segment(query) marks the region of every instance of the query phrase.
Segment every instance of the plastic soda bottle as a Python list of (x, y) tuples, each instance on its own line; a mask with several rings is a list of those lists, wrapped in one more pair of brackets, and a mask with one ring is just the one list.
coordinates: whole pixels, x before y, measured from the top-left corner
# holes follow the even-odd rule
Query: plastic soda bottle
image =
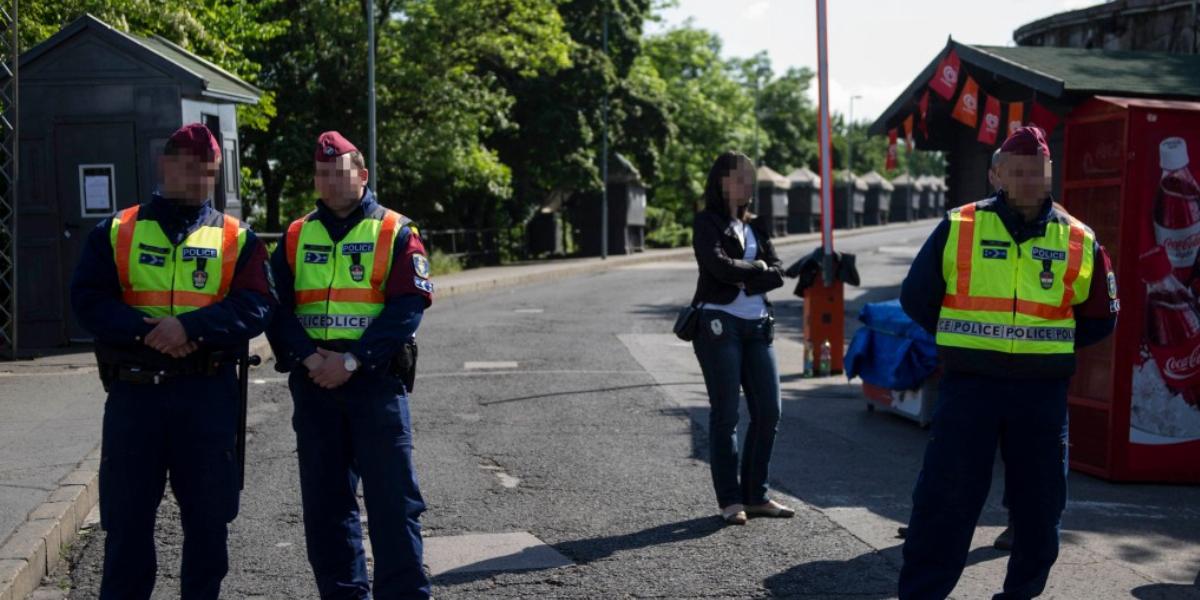
[(832, 348), (829, 341), (825, 340), (822, 345), (821, 349), (819, 367), (820, 376), (827, 377), (831, 375)]

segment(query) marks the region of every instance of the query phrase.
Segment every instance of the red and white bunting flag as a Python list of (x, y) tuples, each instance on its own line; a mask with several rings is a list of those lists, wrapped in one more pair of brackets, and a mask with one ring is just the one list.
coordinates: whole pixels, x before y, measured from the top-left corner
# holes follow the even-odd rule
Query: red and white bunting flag
[(961, 65), (958, 57), (955, 51), (951, 50), (947, 56), (943, 58), (929, 83), (929, 87), (946, 100), (950, 100), (953, 96), (957, 86), (959, 78)]
[(1041, 128), (1049, 135), (1057, 126), (1061, 121), (1061, 117), (1035, 101), (1031, 108), (1029, 121)]
[(1007, 117), (1006, 136), (1011, 135), (1014, 131), (1022, 126), (1024, 122), (1024, 103), (1020, 102), (1009, 103)]
[(1001, 125), (1001, 114), (1000, 103), (995, 97), (988, 97), (986, 103), (982, 122), (977, 139), (980, 142), (990, 146), (995, 146)]
[(913, 132), (914, 115), (910, 115), (903, 121), (907, 151), (911, 153), (914, 149)]
[(978, 121), (979, 111), (979, 88), (977, 83), (969, 76), (952, 113), (952, 117), (957, 120), (972, 128), (976, 127)]

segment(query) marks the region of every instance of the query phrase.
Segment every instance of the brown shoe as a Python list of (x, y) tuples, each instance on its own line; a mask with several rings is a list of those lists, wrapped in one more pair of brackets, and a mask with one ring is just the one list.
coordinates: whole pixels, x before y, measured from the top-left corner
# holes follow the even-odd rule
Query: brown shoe
[(748, 516), (755, 517), (780, 518), (790, 518), (794, 517), (795, 513), (794, 509), (785, 506), (773, 500), (769, 500), (766, 504), (746, 506), (745, 511)]
[(736, 525), (745, 525), (749, 519), (742, 504), (734, 504), (721, 509), (721, 517), (726, 523)]

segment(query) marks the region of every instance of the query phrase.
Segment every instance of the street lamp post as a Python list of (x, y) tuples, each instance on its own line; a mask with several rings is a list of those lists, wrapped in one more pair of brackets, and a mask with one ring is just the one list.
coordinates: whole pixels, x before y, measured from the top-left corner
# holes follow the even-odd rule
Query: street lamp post
[[(853, 124), (853, 113), (854, 101), (857, 99), (862, 99), (862, 95), (851, 95), (849, 103), (849, 112), (846, 132), (847, 148), (847, 170), (848, 174), (847, 181), (847, 199), (852, 205), (853, 199), (853, 193), (854, 185), (852, 172), (853, 158), (852, 150), (853, 146), (851, 131)], [(853, 211), (852, 209), (847, 212), (847, 225), (854, 220)]]
[(376, 97), (375, 74), (375, 0), (366, 0), (366, 9), (368, 44), (368, 144), (369, 184), (372, 190), (377, 191), (376, 132)]
[[(608, 215), (608, 129), (609, 107), (609, 95), (606, 80), (602, 111), (603, 117), (601, 155), (602, 198), (601, 203), (601, 259), (607, 259), (608, 253), (609, 220)], [(608, 56), (608, 48), (609, 6), (606, 1), (603, 12), (602, 35), (602, 44), (604, 55)]]

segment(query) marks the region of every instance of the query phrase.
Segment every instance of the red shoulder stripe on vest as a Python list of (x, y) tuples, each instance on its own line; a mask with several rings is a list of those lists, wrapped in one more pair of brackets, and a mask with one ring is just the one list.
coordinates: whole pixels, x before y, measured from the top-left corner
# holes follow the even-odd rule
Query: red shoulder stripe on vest
[(130, 262), (133, 237), (140, 205), (136, 205), (123, 210), (119, 214), (120, 223), (118, 229), (115, 256), (120, 284), (123, 291), (131, 290), (132, 286), (130, 280)]

